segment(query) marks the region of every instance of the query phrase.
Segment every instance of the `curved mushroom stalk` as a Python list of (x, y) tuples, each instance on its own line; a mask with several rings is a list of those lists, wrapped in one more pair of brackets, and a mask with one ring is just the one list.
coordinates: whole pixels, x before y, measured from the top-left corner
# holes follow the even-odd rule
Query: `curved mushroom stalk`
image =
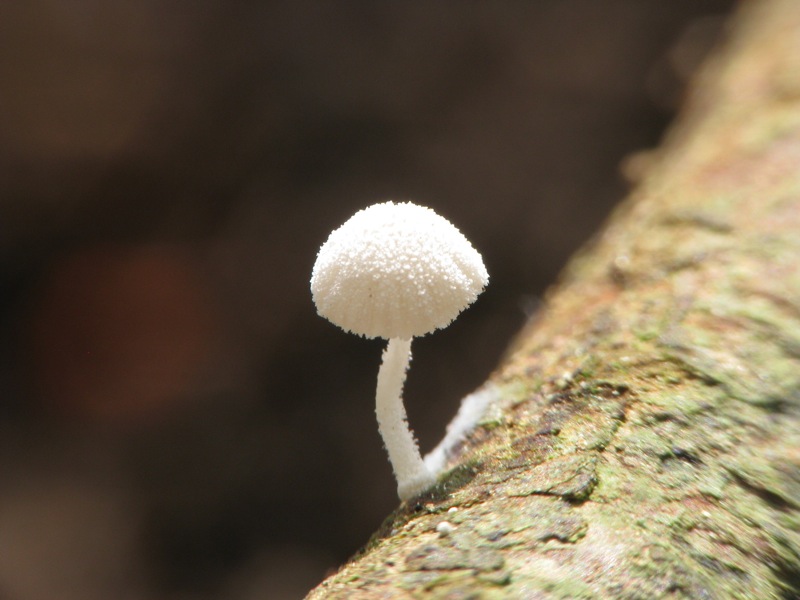
[(407, 417), (402, 398), (402, 391), (411, 356), (411, 339), (391, 338), (383, 354), (383, 360), (378, 374), (376, 396), (376, 412), (379, 429), (397, 480), (399, 496), (401, 500), (407, 500), (426, 490), (435, 483), (435, 478), (422, 460), (417, 443), (407, 423)]

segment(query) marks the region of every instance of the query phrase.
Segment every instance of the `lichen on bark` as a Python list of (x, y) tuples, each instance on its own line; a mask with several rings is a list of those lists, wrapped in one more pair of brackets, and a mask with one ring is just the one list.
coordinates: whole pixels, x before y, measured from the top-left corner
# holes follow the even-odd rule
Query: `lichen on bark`
[(571, 262), (535, 320), (519, 335), (512, 352), (491, 379), (498, 390), (498, 417), (474, 431), (435, 489), (391, 514), (363, 551), (310, 594), (308, 598), (455, 598), (786, 599), (800, 597), (800, 3), (792, 0), (743, 3), (728, 41), (697, 76), (687, 107), (660, 149), (649, 157), (640, 182), (593, 243)]

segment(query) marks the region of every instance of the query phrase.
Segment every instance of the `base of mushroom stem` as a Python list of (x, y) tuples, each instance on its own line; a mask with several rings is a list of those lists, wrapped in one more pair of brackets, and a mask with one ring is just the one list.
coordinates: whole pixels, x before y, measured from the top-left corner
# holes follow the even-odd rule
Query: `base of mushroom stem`
[(413, 478), (398, 485), (398, 496), (403, 501), (409, 500), (431, 488), (436, 482), (436, 477), (431, 473), (427, 471), (419, 474)]

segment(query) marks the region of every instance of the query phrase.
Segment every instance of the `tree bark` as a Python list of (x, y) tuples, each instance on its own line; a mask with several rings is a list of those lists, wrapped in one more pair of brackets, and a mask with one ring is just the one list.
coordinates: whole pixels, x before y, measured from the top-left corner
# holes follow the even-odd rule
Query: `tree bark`
[(730, 36), (696, 77), (687, 106), (660, 149), (637, 160), (642, 180), (591, 245), (571, 262), (538, 316), (523, 332), (485, 389), (496, 398), (489, 412), (451, 459), (435, 490), (398, 507), (361, 553), (311, 593), (308, 598), (465, 598), (784, 599), (800, 597), (800, 2), (794, 0), (745, 1), (734, 18)]

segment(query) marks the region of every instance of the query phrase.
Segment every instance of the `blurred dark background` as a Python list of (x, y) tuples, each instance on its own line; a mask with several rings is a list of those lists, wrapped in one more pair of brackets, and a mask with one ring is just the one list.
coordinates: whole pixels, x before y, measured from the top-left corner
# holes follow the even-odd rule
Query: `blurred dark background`
[(316, 316), (307, 285), (318, 246), (354, 212), (375, 201), (411, 199), (432, 207), (459, 227), (483, 254), (492, 279), (484, 295), (448, 329), (416, 341), (406, 395), (410, 418), (425, 452), (435, 445), (463, 396), (483, 382), (572, 251), (588, 239), (627, 189), (619, 164), (631, 152), (655, 146), (680, 102), (687, 76), (721, 33), (731, 1), (716, 0), (545, 0), (522, 2), (257, 2), (237, 0), (73, 0), (0, 3), (0, 597), (15, 600), (298, 598), (356, 550), (397, 504), (394, 481), (374, 423), (373, 393), (382, 344), (348, 335)]

